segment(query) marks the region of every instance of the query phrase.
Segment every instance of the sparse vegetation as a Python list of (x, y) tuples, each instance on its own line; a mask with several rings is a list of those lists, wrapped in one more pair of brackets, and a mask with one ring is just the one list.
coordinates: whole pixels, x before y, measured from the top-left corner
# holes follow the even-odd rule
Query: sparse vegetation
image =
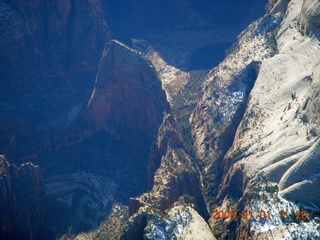
[(202, 83), (207, 75), (207, 71), (193, 71), (189, 73), (191, 74), (187, 84), (173, 100), (173, 104), (172, 108), (174, 116), (177, 121), (177, 125), (179, 132), (180, 132), (188, 154), (194, 157), (193, 148), (193, 142), (191, 134), (191, 127), (189, 121), (192, 112), (195, 108), (196, 104), (196, 99), (199, 87)]
[(272, 185), (274, 186), (266, 186), (265, 189), (266, 191), (273, 194), (278, 192), (278, 190), (279, 190), (277, 185)]

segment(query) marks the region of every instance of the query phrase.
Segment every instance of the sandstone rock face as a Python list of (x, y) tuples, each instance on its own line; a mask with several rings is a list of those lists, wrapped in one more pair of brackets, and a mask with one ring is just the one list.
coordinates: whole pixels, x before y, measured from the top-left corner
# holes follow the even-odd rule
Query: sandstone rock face
[(153, 67), (149, 62), (138, 53), (117, 41), (113, 41), (106, 46), (100, 65), (94, 90), (88, 105), (85, 116), (85, 120), (89, 128), (104, 129), (112, 135), (130, 141), (135, 144), (139, 144), (142, 146), (149, 146), (156, 138), (159, 127), (162, 122), (163, 112), (169, 111), (169, 105), (164, 91)]
[[(192, 232), (197, 230), (198, 224), (204, 225), (206, 230), (208, 225), (204, 222), (203, 218), (208, 219), (208, 215), (202, 193), (202, 187), (200, 183), (199, 171), (196, 162), (185, 152), (181, 136), (176, 127), (175, 119), (170, 114), (166, 114), (163, 122), (159, 129), (157, 143), (153, 145), (150, 156), (149, 169), (151, 175), (155, 171), (154, 175), (152, 188), (149, 192), (145, 193), (138, 197), (130, 199), (129, 206), (129, 214), (132, 215), (121, 239), (139, 239), (144, 236), (147, 239), (153, 239), (162, 236), (169, 240), (175, 233), (174, 229), (164, 227), (163, 233), (160, 228), (158, 232), (154, 232), (154, 226), (160, 224), (161, 226), (166, 225), (161, 223), (164, 219), (162, 213), (170, 209), (173, 204), (187, 203), (192, 205), (192, 212), (198, 211), (202, 217), (197, 214), (197, 222), (188, 229)], [(186, 222), (190, 220), (191, 215), (185, 217)], [(210, 232), (211, 236), (209, 239), (214, 239)], [(167, 223), (169, 225), (174, 223)], [(187, 233), (181, 233), (182, 235)], [(188, 225), (187, 223), (182, 223)]]
[(155, 49), (150, 46), (147, 49), (147, 51), (146, 58), (151, 61), (156, 70), (161, 81), (164, 89), (165, 89), (168, 100), (172, 106), (175, 104), (175, 99), (181, 92), (183, 90), (190, 79), (190, 74), (166, 63)]
[[(255, 82), (251, 90), (248, 94), (246, 106), (240, 121), (236, 128), (231, 148), (222, 156), (221, 167), (225, 170), (220, 183), (217, 201), (218, 206), (225, 208), (236, 208), (241, 215), (241, 210), (248, 209), (258, 213), (262, 209), (269, 209), (273, 217), (262, 224), (259, 218), (249, 221), (241, 220), (237, 232), (238, 239), (249, 237), (253, 239), (261, 239), (262, 237), (307, 239), (320, 237), (316, 221), (309, 221), (306, 225), (293, 223), (291, 220), (285, 221), (279, 217), (278, 209), (298, 210), (297, 203), (302, 203), (305, 208), (319, 209), (319, 195), (317, 190), (319, 186), (318, 136), (319, 132), (317, 98), (318, 94), (319, 64), (319, 42), (316, 34), (318, 30), (311, 26), (316, 18), (319, 3), (313, 3), (312, 11), (307, 1), (291, 0), (288, 5), (283, 16), (283, 11), (276, 11), (255, 23), (248, 28), (247, 33), (254, 33), (254, 38), (242, 38), (246, 34), (240, 36), (238, 57), (241, 53), (247, 54), (243, 62), (250, 56), (250, 46), (255, 40), (264, 35), (272, 38), (268, 47), (256, 45), (254, 56), (274, 50), (256, 59), (260, 62)], [(221, 107), (210, 108), (206, 105), (201, 104), (202, 113), (212, 111), (207, 115), (212, 118), (216, 116), (213, 110), (217, 108), (220, 114), (227, 113)], [(196, 140), (195, 145), (201, 160), (201, 153), (206, 154), (205, 147), (201, 148), (198, 135), (201, 131), (195, 129)], [(214, 97), (217, 90), (205, 84), (203, 91), (210, 93), (208, 97)], [(218, 129), (214, 123), (203, 129), (210, 133), (207, 129)], [(230, 229), (236, 229), (230, 222), (224, 221), (225, 226)], [(228, 64), (229, 60), (236, 50), (218, 67)], [(213, 229), (219, 229), (221, 222), (212, 223)], [(264, 27), (255, 24), (263, 22), (271, 18)], [(229, 236), (226, 232), (219, 236)], [(229, 101), (223, 100), (225, 106)], [(241, 46), (247, 47), (241, 51)], [(220, 104), (217, 98), (215, 104)], [(307, 231), (302, 230), (305, 226)]]
[(165, 156), (169, 149), (176, 148), (182, 148), (183, 146), (180, 133), (178, 132), (175, 120), (170, 114), (165, 114), (163, 122), (159, 129), (157, 141), (150, 150), (150, 155), (148, 169), (149, 180), (148, 183), (149, 188), (152, 188), (153, 184), (154, 176), (155, 172), (160, 166), (161, 160), (163, 156)]
[(319, 40), (320, 36), (319, 28), (320, 26), (320, 7), (318, 2), (308, 0), (304, 0), (300, 15), (300, 19), (302, 27), (303, 32), (308, 35), (311, 36), (316, 36)]
[(165, 237), (168, 239), (184, 239), (188, 240), (195, 239), (199, 239), (214, 240), (216, 239), (212, 233), (208, 225), (200, 215), (190, 206), (181, 205), (177, 205), (170, 209), (166, 213), (166, 218), (158, 218), (154, 217), (148, 224), (145, 230), (145, 239), (160, 239)]
[[(26, 7), (20, 2), (1, 3), (1, 20), (8, 24), (1, 24), (6, 36), (2, 40), (5, 46), (10, 45), (12, 49), (3, 48), (3, 59), (13, 59), (8, 68), (4, 68), (6, 85), (2, 87), (9, 93), (18, 97), (14, 103), (9, 95), (0, 95), (8, 98), (1, 99), (1, 103), (4, 107), (0, 117), (1, 127), (1, 152), (8, 153), (17, 162), (34, 161), (41, 164), (45, 170), (46, 193), (59, 202), (52, 199), (46, 200), (45, 207), (51, 207), (48, 226), (55, 228), (54, 232), (48, 230), (48, 238), (56, 236), (67, 229), (68, 224), (72, 225), (70, 234), (76, 234), (96, 227), (107, 214), (111, 207), (111, 198), (126, 205), (129, 198), (137, 195), (146, 190), (148, 159), (151, 143), (156, 140), (159, 127), (162, 122), (164, 112), (170, 113), (169, 104), (153, 66), (137, 52), (116, 41), (109, 43), (109, 32), (100, 11), (99, 2), (93, 1), (84, 1), (76, 4), (67, 1), (39, 2)], [(16, 79), (26, 75), (30, 69), (35, 69), (39, 75), (31, 81), (25, 76), (21, 87)], [(107, 43), (100, 63), (95, 85), (93, 81), (102, 51), (100, 42)], [(21, 66), (15, 65), (19, 46), (27, 59), (20, 59)], [(124, 221), (122, 214), (116, 214), (117, 209), (113, 210), (116, 221)], [(35, 222), (35, 231), (46, 227)], [(58, 205), (61, 209), (62, 214), (53, 213)], [(20, 76), (11, 74), (16, 69), (21, 70)], [(10, 38), (19, 39), (12, 46)], [(23, 196), (18, 196), (16, 201), (23, 202)], [(11, 90), (11, 80), (16, 84)], [(47, 33), (49, 38), (42, 39)], [(42, 110), (40, 115), (34, 112)], [(29, 24), (35, 28), (31, 31)], [(86, 169), (86, 173), (78, 172)], [(56, 221), (60, 216), (63, 220)], [(94, 90), (90, 100), (90, 93)], [(13, 217), (7, 221), (14, 221)], [(25, 23), (22, 18), (28, 19)]]
[(189, 201), (187, 196), (182, 196), (179, 200), (162, 212), (155, 208), (149, 205), (144, 206), (139, 209), (139, 211), (130, 218), (126, 227), (120, 239), (126, 240), (129, 239), (198, 239), (216, 239), (214, 236), (205, 220), (199, 214), (195, 209), (195, 207), (193, 203)]
[[(66, 230), (68, 224), (72, 225), (71, 234), (76, 234), (81, 231), (95, 228), (107, 214), (111, 207), (111, 199), (127, 204), (128, 199), (146, 190), (148, 158), (151, 143), (156, 140), (158, 129), (162, 122), (163, 112), (170, 112), (166, 96), (155, 71), (149, 62), (133, 50), (116, 41), (109, 43), (110, 33), (104, 19), (99, 1), (56, 1), (52, 2), (44, 1), (25, 4), (19, 1), (1, 2), (0, 18), (3, 35), (1, 35), (1, 67), (3, 82), (1, 86), (1, 128), (1, 152), (8, 153), (15, 162), (36, 161), (45, 169), (46, 193), (60, 202), (56, 203), (52, 198), (41, 202), (50, 216), (45, 225), (36, 221), (30, 234), (37, 234), (38, 230), (50, 226), (48, 238), (54, 237)], [(122, 221), (123, 215), (115, 214), (117, 210), (112, 210), (117, 217), (115, 221)], [(96, 84), (93, 85), (102, 53)], [(19, 195), (16, 202), (24, 202), (23, 197)], [(54, 212), (58, 205), (61, 209), (60, 213)], [(9, 217), (6, 221), (15, 221), (15, 218)], [(107, 41), (107, 46), (103, 54), (103, 48)], [(87, 173), (78, 173), (85, 169)], [(90, 101), (90, 94), (95, 90)]]
[(291, 1), (289, 0), (269, 0), (267, 5), (266, 8), (268, 14), (275, 14), (279, 12), (284, 13), (285, 13), (286, 10), (289, 2)]
[[(150, 154), (149, 170), (154, 171), (156, 168), (156, 172), (152, 175), (154, 179), (149, 186), (153, 186), (150, 192), (142, 195), (139, 198), (130, 200), (133, 208), (129, 208), (131, 215), (137, 211), (139, 207), (147, 203), (151, 204), (163, 211), (185, 194), (192, 196), (197, 201), (199, 201), (199, 206), (203, 208), (201, 200), (203, 200), (202, 197), (200, 184), (197, 172), (197, 168), (191, 157), (186, 154), (183, 148), (181, 137), (176, 128), (176, 124), (174, 118), (170, 115), (166, 115), (164, 121), (159, 130), (156, 149), (151, 149), (151, 153), (156, 150), (157, 154)], [(158, 167), (153, 167), (156, 163), (160, 163)], [(140, 201), (140, 205), (136, 203)]]
[(274, 55), (276, 51), (273, 32), (280, 22), (280, 18), (271, 16), (267, 16), (250, 25), (239, 37), (237, 45), (232, 53), (217, 67), (210, 71), (204, 83), (197, 102), (197, 106), (192, 116), (193, 135), (195, 139), (194, 145), (202, 174), (206, 193), (209, 201), (214, 202), (217, 191), (222, 175), (224, 167), (223, 162), (223, 157), (231, 146), (238, 126), (243, 116), (246, 106), (248, 97), (258, 75), (260, 67), (260, 62), (264, 59)]

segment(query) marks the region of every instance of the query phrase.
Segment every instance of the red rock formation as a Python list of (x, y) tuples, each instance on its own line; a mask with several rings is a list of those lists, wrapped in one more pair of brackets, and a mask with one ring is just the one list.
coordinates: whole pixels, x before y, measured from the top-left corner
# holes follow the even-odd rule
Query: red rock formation
[(85, 115), (85, 124), (91, 129), (103, 129), (112, 135), (124, 140), (127, 140), (139, 145), (150, 147), (152, 142), (156, 139), (157, 133), (162, 120), (164, 111), (169, 111), (169, 105), (166, 99), (167, 98), (155, 71), (150, 63), (138, 53), (131, 49), (116, 41), (112, 41), (111, 44), (107, 44), (99, 65), (99, 70), (94, 90), (87, 108)]

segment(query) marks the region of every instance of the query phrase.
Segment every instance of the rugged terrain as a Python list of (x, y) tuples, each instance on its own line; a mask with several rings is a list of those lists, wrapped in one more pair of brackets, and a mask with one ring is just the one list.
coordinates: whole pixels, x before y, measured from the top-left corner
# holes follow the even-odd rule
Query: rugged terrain
[[(258, 239), (265, 237), (272, 239), (320, 239), (318, 224), (313, 219), (306, 222), (294, 219), (282, 220), (278, 214), (282, 209), (297, 210), (297, 205), (315, 212), (319, 207), (319, 163), (317, 155), (318, 127), (316, 120), (317, 111), (315, 107), (317, 94), (318, 64), (319, 42), (318, 38), (319, 4), (311, 1), (279, 1), (270, 14), (253, 23), (239, 36), (237, 45), (232, 53), (216, 68), (211, 71), (204, 83), (202, 93), (193, 116), (194, 125), (193, 130), (196, 151), (201, 164), (205, 187), (209, 199), (208, 204), (212, 203), (214, 208), (230, 209), (236, 208), (240, 214), (243, 210), (252, 210), (258, 213), (263, 209), (272, 211), (270, 220), (253, 219), (240, 221), (235, 234), (240, 240), (245, 238)], [(230, 236), (230, 232), (223, 230), (225, 226), (234, 230), (233, 221), (212, 221), (211, 225), (219, 237)], [(213, 189), (213, 194), (216, 198), (209, 196)]]
[[(0, 239), (126, 239), (320, 239), (319, 210), (320, 203), (319, 126), (319, 93), (320, 69), (319, 65), (320, 3), (313, 0), (281, 0), (269, 1), (264, 15), (265, 1), (233, 1), (226, 3), (211, 1), (151, 1), (147, 3), (131, 1), (95, 1), (91, 0), (71, 1), (37, 1), (25, 2), (0, 0), (0, 107), (0, 170)], [(240, 218), (212, 218), (213, 210), (235, 210)], [(308, 218), (296, 218), (296, 211), (308, 210)], [(253, 217), (247, 219), (242, 216), (245, 211), (253, 211)], [(261, 218), (261, 210), (270, 213), (270, 217)], [(255, 19), (243, 32), (239, 32)]]

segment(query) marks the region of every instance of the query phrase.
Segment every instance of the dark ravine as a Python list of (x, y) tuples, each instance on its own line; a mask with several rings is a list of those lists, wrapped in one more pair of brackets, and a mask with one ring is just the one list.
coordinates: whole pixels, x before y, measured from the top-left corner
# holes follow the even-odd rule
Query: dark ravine
[(78, 131), (66, 134), (63, 133), (70, 130), (66, 127), (76, 119), (91, 94), (100, 59), (105, 43), (110, 41), (111, 33), (105, 21), (99, 1), (80, 0), (76, 5), (74, 1), (31, 1), (27, 2), (19, 1), (0, 1), (1, 10), (0, 21), (1, 34), (0, 69), (1, 80), (0, 93), (0, 103), (2, 111), (0, 115), (0, 130), (1, 136), (0, 145), (0, 151), (14, 161), (33, 161), (38, 152), (49, 150), (63, 144), (63, 135), (78, 135)]
[(225, 56), (224, 52), (229, 47), (231, 43), (235, 42), (238, 34), (252, 21), (264, 14), (265, 8), (267, 1), (257, 1), (253, 0), (241, 1), (233, 0), (226, 3), (218, 1), (205, 0), (199, 1), (191, 0), (159, 1), (153, 0), (146, 2), (139, 2), (131, 0), (109, 0), (104, 2), (104, 7), (106, 14), (106, 18), (117, 39), (131, 46), (133, 40), (138, 39), (145, 39), (157, 50), (168, 64), (183, 70), (189, 71), (197, 69), (206, 69), (211, 68), (223, 60)]
[[(141, 232), (153, 218), (161, 217), (164, 212), (172, 207), (177, 202), (181, 201), (181, 204), (193, 204), (193, 207), (207, 220), (209, 217), (202, 194), (202, 188), (200, 182), (200, 177), (198, 173), (197, 165), (189, 155), (185, 153), (180, 133), (178, 132), (174, 118), (170, 115), (166, 115), (158, 133), (158, 140), (157, 145), (154, 145), (151, 150), (149, 168), (161, 160), (160, 165), (155, 173), (152, 188), (148, 193), (143, 194), (137, 198), (130, 198), (129, 209), (130, 218), (128, 227), (124, 233), (122, 239), (141, 239), (143, 234), (138, 234), (133, 226), (138, 225), (141, 227)], [(144, 224), (138, 222), (144, 219)], [(187, 199), (183, 200), (188, 195)]]

